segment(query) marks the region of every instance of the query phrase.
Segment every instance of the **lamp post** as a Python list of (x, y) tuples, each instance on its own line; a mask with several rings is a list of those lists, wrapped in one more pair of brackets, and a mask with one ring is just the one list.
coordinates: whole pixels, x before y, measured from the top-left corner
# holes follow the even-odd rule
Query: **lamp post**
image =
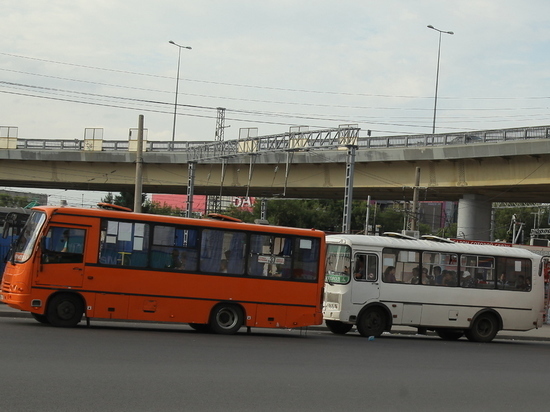
[(435, 134), (436, 114), (437, 107), (438, 85), (439, 74), (440, 60), (441, 38), (442, 33), (452, 35), (455, 33), (451, 31), (443, 31), (438, 29), (431, 25), (428, 25), (427, 27), (436, 31), (439, 33), (438, 54), (437, 61), (436, 82), (435, 91), (434, 108), (433, 121), (432, 134)]
[(189, 46), (182, 46), (178, 44), (171, 40), (168, 42), (178, 47), (178, 62), (177, 69), (176, 88), (175, 92), (174, 115), (173, 119), (172, 142), (172, 150), (174, 149), (174, 145), (176, 128), (177, 104), (178, 100), (179, 76), (180, 70), (180, 65), (181, 49), (193, 49)]

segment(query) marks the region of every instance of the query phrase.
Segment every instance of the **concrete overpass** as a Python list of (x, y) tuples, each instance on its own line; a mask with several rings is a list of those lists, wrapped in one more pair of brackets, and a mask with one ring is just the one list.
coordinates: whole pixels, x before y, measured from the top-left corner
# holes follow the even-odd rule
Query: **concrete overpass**
[[(143, 191), (149, 193), (187, 193), (191, 170), (194, 174), (194, 193), (207, 195), (342, 199), (345, 194), (351, 163), (353, 167), (353, 199), (366, 199), (368, 195), (377, 200), (412, 200), (415, 183), (415, 169), (420, 168), (419, 200), (461, 201), (461, 210), (470, 210), (466, 226), (486, 225), (491, 202), (515, 202), (548, 203), (550, 184), (550, 126), (480, 131), (464, 133), (383, 137), (359, 137), (359, 128), (348, 126), (337, 129), (300, 132), (219, 142), (144, 142), (143, 163)], [(134, 191), (136, 160), (135, 141), (104, 141), (100, 139), (50, 140), (24, 139), (2, 136), (0, 140), (0, 186), (33, 187), (109, 191)]]

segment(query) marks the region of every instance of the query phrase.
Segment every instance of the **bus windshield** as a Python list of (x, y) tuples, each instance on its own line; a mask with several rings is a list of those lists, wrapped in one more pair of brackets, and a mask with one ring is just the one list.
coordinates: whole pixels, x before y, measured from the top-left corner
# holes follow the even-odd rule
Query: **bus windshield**
[(327, 249), (326, 276), (325, 277), (327, 283), (334, 284), (347, 284), (350, 280), (351, 249), (351, 247), (344, 245), (328, 244)]
[(42, 227), (46, 219), (46, 213), (35, 211), (30, 216), (22, 232), (15, 245), (13, 258), (15, 263), (22, 263), (26, 261), (30, 258), (33, 249), (35, 245)]

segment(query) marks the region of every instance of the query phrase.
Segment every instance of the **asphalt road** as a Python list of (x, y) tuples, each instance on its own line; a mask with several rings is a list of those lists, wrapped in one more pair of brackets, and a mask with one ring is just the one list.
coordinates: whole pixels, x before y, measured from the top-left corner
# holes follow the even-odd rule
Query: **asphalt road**
[(446, 342), (434, 337), (404, 335), (384, 337), (370, 341), (355, 334), (336, 336), (321, 330), (308, 331), (307, 335), (297, 331), (253, 329), (253, 334), (240, 333), (231, 337), (198, 333), (186, 326), (94, 321), (89, 329), (83, 325), (73, 329), (62, 329), (40, 324), (31, 319), (0, 317), (0, 412), (36, 411), (355, 411), (363, 410), (402, 411), (504, 411), (548, 409), (547, 384), (550, 342), (501, 340), (486, 345), (466, 341)]

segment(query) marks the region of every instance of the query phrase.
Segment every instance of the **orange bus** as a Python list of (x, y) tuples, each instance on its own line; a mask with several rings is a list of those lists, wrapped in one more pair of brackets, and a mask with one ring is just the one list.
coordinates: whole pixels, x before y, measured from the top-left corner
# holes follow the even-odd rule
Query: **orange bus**
[(1, 285), (0, 301), (14, 308), (30, 312), (37, 321), (61, 327), (74, 327), (85, 317), (88, 324), (91, 318), (186, 323), (197, 330), (226, 334), (236, 333), (242, 326), (270, 328), (297, 328), (321, 324), (325, 257), (325, 235), (322, 231), (244, 223), (235, 219), (198, 219), (135, 213), (129, 209), (101, 204), (97, 209), (62, 207), (34, 207), (18, 239), (9, 252)]

